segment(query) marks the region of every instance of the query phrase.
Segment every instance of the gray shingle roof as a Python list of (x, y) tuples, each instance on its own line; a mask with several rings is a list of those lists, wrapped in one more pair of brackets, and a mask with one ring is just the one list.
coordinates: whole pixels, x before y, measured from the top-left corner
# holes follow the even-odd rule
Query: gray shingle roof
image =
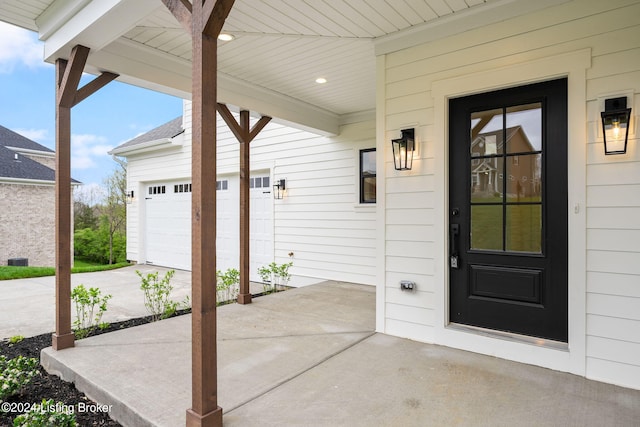
[(54, 151), (21, 135), (2, 126), (0, 126), (0, 146), (5, 147), (15, 147), (32, 150), (42, 151), (52, 153)]
[(182, 116), (180, 116), (150, 131), (124, 143), (114, 149), (115, 150), (123, 148), (130, 147), (147, 142), (165, 139), (172, 138), (184, 132), (182, 125)]
[[(4, 127), (0, 126), (0, 178), (27, 179), (32, 180), (55, 181), (55, 171), (52, 169), (34, 160), (19, 154), (16, 161), (16, 152), (6, 147), (13, 147), (21, 149), (40, 151), (48, 153), (54, 153), (54, 151), (8, 129)], [(75, 183), (79, 182), (75, 180), (71, 181)]]

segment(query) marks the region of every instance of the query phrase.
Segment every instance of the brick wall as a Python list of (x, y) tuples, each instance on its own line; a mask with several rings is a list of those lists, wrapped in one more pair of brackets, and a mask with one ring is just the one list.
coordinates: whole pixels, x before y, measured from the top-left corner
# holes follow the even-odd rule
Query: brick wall
[(29, 185), (0, 183), (0, 265), (7, 265), (8, 258), (28, 258), (29, 266), (55, 266), (55, 189), (53, 185)]

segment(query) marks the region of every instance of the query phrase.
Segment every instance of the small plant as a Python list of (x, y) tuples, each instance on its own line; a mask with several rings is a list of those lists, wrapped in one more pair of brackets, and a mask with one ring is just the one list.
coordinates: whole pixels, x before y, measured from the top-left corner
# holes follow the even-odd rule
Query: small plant
[(265, 292), (275, 292), (278, 287), (282, 287), (287, 285), (291, 277), (289, 270), (293, 263), (294, 262), (285, 263), (280, 265), (272, 261), (268, 266), (263, 266), (258, 269), (258, 273), (262, 279)]
[(261, 278), (262, 282), (266, 284), (269, 283), (270, 285), (272, 278), (272, 271), (270, 267), (271, 266), (263, 266), (258, 269), (258, 273)]
[(16, 344), (24, 340), (25, 337), (21, 335), (17, 335), (10, 337), (8, 340), (9, 344)]
[(28, 358), (21, 356), (12, 359), (8, 359), (4, 356), (0, 354), (0, 402), (16, 393), (23, 387), (29, 383), (34, 376), (38, 374), (38, 360), (34, 358)]
[(76, 338), (81, 339), (86, 337), (100, 325), (102, 317), (107, 308), (107, 301), (112, 298), (112, 295), (101, 295), (99, 288), (91, 288), (87, 289), (82, 283), (73, 289), (71, 294), (71, 298), (75, 305), (76, 311), (76, 319), (74, 322), (74, 331)]
[(276, 284), (282, 286), (286, 286), (291, 278), (291, 273), (290, 275), (289, 270), (293, 265), (293, 261), (288, 263), (281, 264), (273, 267), (272, 268), (274, 272), (274, 276), (276, 277)]
[(136, 269), (136, 272), (141, 279), (141, 284), (140, 288), (144, 293), (145, 306), (152, 317), (152, 322), (170, 317), (178, 310), (180, 303), (170, 299), (170, 295), (174, 287), (170, 282), (175, 273), (175, 269), (167, 271), (162, 279), (159, 279), (159, 272), (151, 273), (144, 275)]
[(61, 427), (76, 427), (77, 423), (75, 413), (68, 407), (60, 402), (56, 403), (51, 399), (43, 399), (40, 405), (33, 405), (29, 411), (15, 418), (13, 422), (13, 427), (48, 427), (52, 426)]
[(240, 274), (238, 270), (234, 268), (229, 268), (225, 272), (217, 271), (217, 281), (216, 290), (218, 303), (237, 299), (239, 291), (239, 286)]

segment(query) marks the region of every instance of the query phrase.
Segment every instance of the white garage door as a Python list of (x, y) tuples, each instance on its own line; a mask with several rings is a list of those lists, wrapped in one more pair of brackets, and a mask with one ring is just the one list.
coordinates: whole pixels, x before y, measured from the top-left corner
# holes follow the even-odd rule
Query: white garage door
[(191, 270), (191, 203), (190, 182), (171, 182), (148, 185), (145, 197), (146, 237), (145, 241), (146, 251), (146, 263), (186, 270)]
[[(146, 255), (147, 263), (175, 268), (191, 270), (191, 183), (182, 181), (148, 185), (146, 197)], [(268, 173), (252, 175), (250, 185), (250, 280), (260, 280), (256, 269), (273, 261), (273, 221), (272, 217), (273, 201)], [(217, 269), (238, 268), (239, 264), (239, 176), (221, 177), (217, 182)]]
[[(272, 217), (273, 201), (271, 191), (269, 175), (267, 173), (253, 175), (250, 180), (250, 280), (259, 281), (258, 268), (269, 263), (273, 260), (273, 222)], [(217, 228), (217, 269), (238, 268), (239, 264), (239, 177), (233, 176), (224, 178), (218, 181), (217, 202), (218, 215)]]

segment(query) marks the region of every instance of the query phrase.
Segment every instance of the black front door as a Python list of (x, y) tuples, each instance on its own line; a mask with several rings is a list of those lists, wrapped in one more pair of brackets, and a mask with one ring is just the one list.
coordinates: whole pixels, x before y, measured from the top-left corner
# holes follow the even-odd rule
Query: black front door
[(552, 81), (453, 99), (449, 103), (449, 228), (450, 322), (567, 342), (567, 306), (567, 80), (560, 79)]

